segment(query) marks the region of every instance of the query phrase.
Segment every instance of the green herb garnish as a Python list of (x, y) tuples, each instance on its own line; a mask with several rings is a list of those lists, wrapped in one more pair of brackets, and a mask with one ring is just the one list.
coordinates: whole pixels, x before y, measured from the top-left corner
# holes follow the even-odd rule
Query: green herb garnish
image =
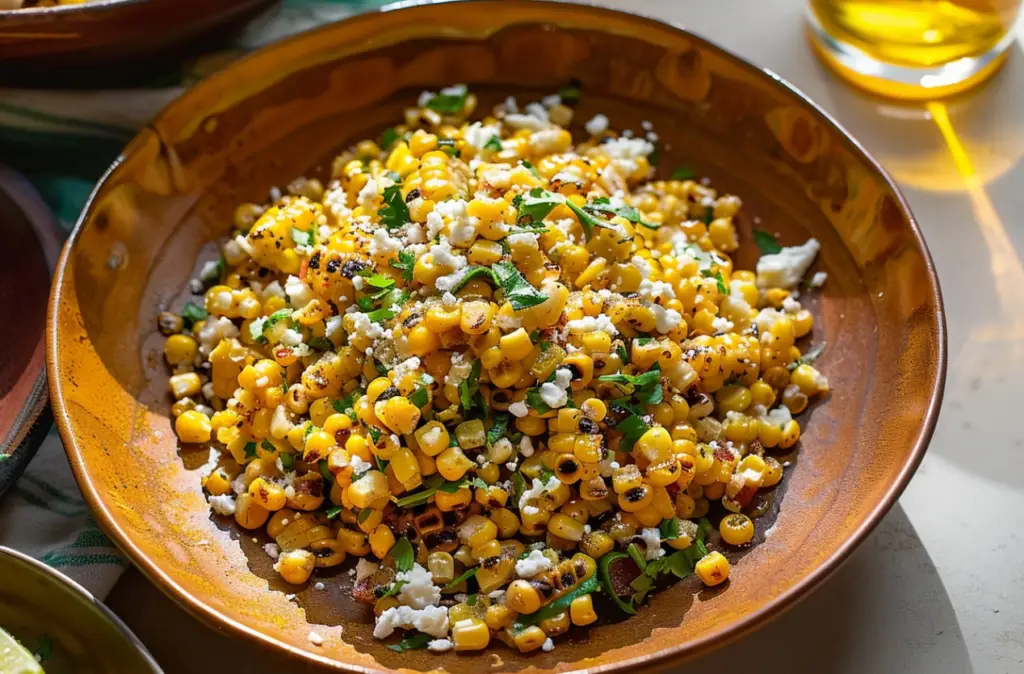
[(381, 134), (379, 146), (383, 150), (388, 150), (394, 143), (400, 139), (400, 136), (394, 128), (388, 128)]
[(696, 177), (696, 173), (689, 167), (684, 165), (680, 165), (673, 170), (670, 177), (673, 180), (691, 180)]
[(332, 506), (326, 510), (326, 516), (328, 519), (332, 519), (338, 516), (342, 512), (344, 508), (341, 506)]
[(402, 272), (402, 278), (408, 283), (413, 282), (413, 273), (415, 262), (415, 255), (412, 251), (403, 250), (398, 253), (398, 260), (389, 260), (389, 266)]
[(796, 369), (800, 365), (811, 365), (818, 359), (825, 349), (826, 343), (822, 341), (821, 343), (814, 345), (804, 354), (798, 359), (787, 366), (787, 369), (791, 371)]
[(386, 187), (383, 194), (383, 204), (378, 211), (378, 215), (382, 224), (389, 230), (396, 229), (401, 227), (410, 221), (410, 217), (409, 210), (402, 196), (400, 186), (396, 184)]
[(313, 246), (315, 243), (315, 230), (306, 231), (293, 227), (292, 227), (290, 232), (292, 241), (298, 246)]
[(635, 414), (631, 414), (616, 425), (615, 430), (623, 435), (620, 445), (621, 451), (627, 452), (631, 450), (637, 440), (648, 430), (648, 426), (641, 417)]
[(412, 570), (415, 556), (414, 549), (408, 538), (404, 537), (398, 539), (388, 554), (395, 560), (395, 567), (398, 572), (408, 572)]
[(518, 311), (541, 304), (547, 300), (548, 296), (540, 292), (529, 283), (518, 269), (510, 262), (500, 262), (492, 265), (492, 272), (497, 283), (502, 288), (506, 300), (510, 302), (514, 310)]
[(661, 373), (659, 364), (655, 363), (650, 371), (637, 375), (631, 375), (619, 373), (614, 375), (603, 375), (599, 377), (599, 381), (613, 383), (619, 386), (626, 395), (632, 395), (640, 402), (644, 404), (657, 404), (663, 401), (663, 391), (661, 385)]
[(768, 232), (760, 230), (753, 230), (753, 237), (761, 252), (766, 255), (779, 253), (783, 248), (777, 241), (775, 236)]
[(190, 329), (198, 322), (207, 319), (209, 314), (204, 308), (190, 301), (183, 306), (181, 314), (185, 328)]
[(408, 400), (414, 405), (419, 408), (423, 408), (429, 401), (429, 390), (425, 387), (418, 387), (413, 393), (409, 395)]
[(608, 217), (619, 216), (624, 218), (635, 224), (638, 224), (652, 230), (658, 229), (660, 225), (647, 222), (643, 220), (638, 210), (624, 203), (620, 205), (612, 205), (610, 197), (599, 197), (584, 205), (584, 210), (595, 215)]
[(482, 367), (480, 360), (475, 360), (472, 364), (469, 376), (460, 383), (459, 388), (460, 401), (464, 411), (470, 410), (473, 406), (473, 397), (477, 392), (479, 388), (479, 379)]
[(486, 438), (486, 443), (489, 447), (494, 444), (504, 436), (507, 430), (511, 415), (506, 412), (498, 412), (494, 418), (494, 425), (487, 431)]
[(412, 650), (426, 648), (427, 644), (435, 638), (430, 635), (425, 633), (418, 633), (414, 635), (406, 638), (396, 644), (387, 645), (387, 648), (400, 653), (408, 650)]
[(249, 442), (244, 445), (244, 450), (246, 458), (257, 458), (257, 444), (254, 442)]
[(482, 149), (486, 150), (490, 150), (498, 152), (502, 151), (503, 147), (499, 136), (495, 135), (490, 138), (484, 145)]
[(596, 576), (585, 581), (577, 588), (533, 613), (520, 617), (513, 626), (513, 631), (518, 632), (555, 616), (567, 610), (576, 598), (595, 592), (600, 585)]
[(452, 590), (454, 589), (464, 582), (475, 576), (479, 567), (472, 567), (444, 586), (443, 590)]
[(437, 112), (453, 114), (460, 112), (465, 105), (468, 91), (464, 91), (459, 94), (439, 94), (434, 96), (426, 103), (426, 107)]

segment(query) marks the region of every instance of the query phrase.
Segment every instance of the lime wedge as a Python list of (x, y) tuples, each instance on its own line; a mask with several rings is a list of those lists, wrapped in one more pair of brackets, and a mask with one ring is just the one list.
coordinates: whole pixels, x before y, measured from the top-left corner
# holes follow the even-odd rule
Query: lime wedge
[(0, 627), (0, 674), (45, 674), (43, 669), (36, 660), (34, 655), (26, 649), (11, 635)]

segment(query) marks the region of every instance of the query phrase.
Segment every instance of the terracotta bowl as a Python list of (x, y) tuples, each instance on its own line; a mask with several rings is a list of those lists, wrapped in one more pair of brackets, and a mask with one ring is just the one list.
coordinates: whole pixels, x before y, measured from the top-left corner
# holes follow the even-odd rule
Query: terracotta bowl
[[(936, 420), (944, 378), (946, 339), (938, 282), (924, 243), (905, 202), (883, 170), (823, 112), (777, 78), (674, 26), (605, 9), (521, 0), (419, 6), (364, 15), (270, 46), (200, 84), (167, 108), (128, 147), (99, 185), (61, 260), (51, 297), (47, 355), (55, 416), (79, 482), (99, 521), (139, 567), (176, 600), (213, 625), (340, 670), (366, 672), (390, 669), (478, 671), (603, 671), (659, 665), (719, 645), (782, 611), (828, 576), (892, 506), (921, 459)], [(829, 344), (818, 364), (834, 384), (831, 396), (811, 413), (776, 515), (760, 523), (759, 543), (737, 561), (725, 591), (698, 591), (695, 578), (659, 595), (637, 617), (562, 640), (553, 652), (522, 655), (501, 647), (477, 656), (394, 653), (371, 639), (371, 620), (343, 598), (347, 574), (328, 579), (326, 591), (302, 590), (289, 602), (256, 538), (216, 526), (201, 493), (199, 470), (207, 452), (180, 452), (171, 429), (157, 314), (186, 301), (188, 280), (231, 228), (232, 209), (241, 200), (259, 199), (294, 176), (322, 172), (338, 149), (390, 127), (420, 91), (463, 81), (482, 98), (482, 110), (512, 93), (521, 101), (537, 100), (576, 78), (584, 91), (576, 113), (577, 127), (600, 111), (617, 127), (637, 129), (648, 119), (662, 138), (659, 174), (685, 163), (746, 202), (740, 268), (755, 263), (751, 226), (777, 231), (788, 245), (816, 236), (824, 245), (818, 266), (829, 274), (817, 311), (816, 339)], [(311, 629), (326, 638), (322, 648), (309, 643)]]
[(116, 672), (136, 674), (163, 674), (161, 670), (142, 644), (114, 614), (85, 589), (49, 567), (27, 556), (5, 547), (0, 547), (0, 624), (30, 650), (45, 657), (43, 664), (48, 674), (110, 674)]
[(259, 10), (275, 0), (93, 0), (84, 4), (0, 11), (0, 82), (28, 86), (65, 86), (122, 85), (136, 82), (227, 39), (233, 28), (239, 28)]

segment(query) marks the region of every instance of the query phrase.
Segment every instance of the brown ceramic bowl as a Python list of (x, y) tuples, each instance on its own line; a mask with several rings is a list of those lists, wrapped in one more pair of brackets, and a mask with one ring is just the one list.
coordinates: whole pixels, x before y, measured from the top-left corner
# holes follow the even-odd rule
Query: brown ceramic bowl
[[(362, 15), (268, 47), (202, 83), (172, 104), (132, 142), (99, 185), (61, 260), (51, 297), (48, 351), (55, 417), (79, 483), (98, 520), (145, 574), (196, 615), (221, 628), (339, 670), (366, 672), (388, 669), (474, 671), (604, 671), (659, 666), (723, 643), (785, 609), (828, 576), (891, 507), (921, 459), (936, 420), (944, 376), (946, 341), (938, 282), (923, 240), (902, 197), (884, 171), (824, 113), (779, 79), (684, 31), (656, 21), (598, 8), (519, 0), (432, 5)], [(464, 81), (482, 98), (482, 110), (510, 94), (534, 101), (575, 78), (582, 83), (576, 126), (602, 111), (616, 127), (638, 129), (649, 119), (662, 138), (661, 176), (683, 162), (746, 202), (739, 266), (750, 268), (758, 254), (749, 240), (754, 217), (789, 245), (815, 235), (824, 245), (818, 264), (829, 276), (816, 310), (816, 338), (829, 344), (818, 364), (833, 384), (832, 395), (804, 419), (806, 432), (784, 484), (780, 510), (760, 524), (759, 544), (737, 559), (728, 587), (701, 592), (693, 578), (659, 595), (635, 618), (567, 637), (552, 651), (519, 655), (499, 645), (484, 655), (395, 653), (374, 642), (365, 614), (342, 599), (347, 573), (328, 579), (326, 592), (302, 589), (292, 603), (252, 534), (220, 529), (211, 519), (196, 469), (207, 457), (178, 450), (170, 423), (157, 314), (186, 301), (188, 281), (216, 238), (228, 234), (237, 202), (263, 198), (271, 187), (327, 167), (335, 151), (392, 125), (420, 91)], [(312, 629), (326, 638), (321, 648), (307, 640)]]
[(83, 4), (0, 11), (0, 83), (28, 86), (82, 86), (121, 85), (137, 82), (227, 39), (234, 28), (239, 28), (259, 10), (275, 0), (92, 0)]
[(81, 586), (38, 561), (5, 547), (0, 547), (0, 624), (32, 652), (45, 655), (44, 666), (48, 674), (163, 674), (161, 670), (142, 644), (112, 612)]

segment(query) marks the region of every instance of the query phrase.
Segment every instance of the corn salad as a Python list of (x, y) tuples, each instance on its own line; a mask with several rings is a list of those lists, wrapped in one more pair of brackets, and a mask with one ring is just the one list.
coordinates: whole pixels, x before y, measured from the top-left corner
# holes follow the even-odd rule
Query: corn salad
[(480, 121), (470, 122), (478, 100), (462, 85), (422, 95), (400, 125), (337, 156), (327, 188), (317, 179), (298, 178), (266, 203), (239, 205), (221, 260), (206, 264), (193, 284), (202, 301), (161, 316), (176, 432), (181, 442), (207, 444), (211, 451), (202, 482), (213, 510), (248, 530), (264, 530), (277, 572), (290, 584), (307, 584), (318, 569), (350, 564), (354, 599), (373, 607), (376, 638), (406, 635), (393, 649), (481, 650), (495, 638), (521, 651), (554, 648), (553, 637), (617, 612), (633, 614), (662, 581), (694, 574), (709, 587), (727, 581), (730, 562), (718, 551), (709, 551), (709, 515), (720, 520), (715, 544), (723, 549), (751, 544), (764, 499), (757, 494), (780, 483), (784, 466), (771, 453), (792, 448), (801, 435), (796, 416), (830, 386), (812, 364), (819, 348), (802, 353), (796, 342), (812, 333), (813, 319), (795, 292), (819, 250), (817, 240), (784, 249), (766, 232), (756, 233), (765, 253), (754, 271), (734, 269), (730, 254), (740, 245), (734, 221), (742, 202), (691, 179), (651, 180), (656, 134), (613, 133), (601, 114), (586, 122), (582, 140), (570, 136), (571, 93), (519, 108), (511, 97)]

